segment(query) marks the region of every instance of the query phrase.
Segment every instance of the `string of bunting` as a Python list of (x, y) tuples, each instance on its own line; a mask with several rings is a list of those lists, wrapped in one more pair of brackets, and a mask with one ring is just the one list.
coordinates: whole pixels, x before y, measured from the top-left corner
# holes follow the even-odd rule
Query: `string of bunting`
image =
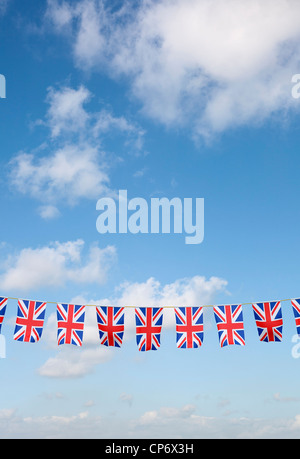
[(199, 348), (203, 343), (204, 332), (203, 315), (203, 308), (212, 307), (217, 328), (220, 347), (231, 345), (245, 345), (245, 336), (242, 306), (251, 304), (260, 342), (282, 342), (283, 319), (281, 302), (291, 301), (297, 334), (300, 335), (300, 299), (287, 299), (276, 301), (249, 303), (242, 303), (234, 305), (211, 305), (178, 307), (172, 306), (156, 307), (114, 306), (85, 305), (27, 300), (10, 297), (0, 297), (0, 334), (4, 320), (8, 300), (17, 300), (18, 306), (13, 339), (17, 341), (35, 343), (41, 339), (44, 325), (47, 304), (56, 304), (57, 326), (57, 345), (70, 344), (81, 347), (83, 342), (85, 314), (86, 307), (92, 306), (96, 308), (96, 317), (100, 341), (101, 345), (112, 347), (122, 347), (124, 331), (124, 317), (126, 308), (135, 308), (136, 340), (139, 351), (158, 350), (161, 345), (161, 331), (163, 323), (163, 309), (168, 308), (174, 309), (176, 324), (176, 340), (177, 348)]

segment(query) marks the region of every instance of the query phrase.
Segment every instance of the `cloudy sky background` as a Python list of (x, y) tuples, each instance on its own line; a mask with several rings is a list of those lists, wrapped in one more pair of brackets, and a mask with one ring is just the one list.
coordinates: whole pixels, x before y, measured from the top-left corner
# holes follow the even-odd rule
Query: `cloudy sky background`
[[(238, 303), (299, 297), (299, 190), (297, 173), (299, 165), (299, 100), (292, 98), (292, 76), (300, 72), (300, 6), (297, 0), (184, 0), (136, 1), (64, 0), (0, 0), (1, 48), (0, 72), (6, 76), (7, 98), (0, 100), (1, 158), (1, 185), (0, 294), (6, 296), (85, 304), (157, 306)], [(49, 303), (42, 340), (34, 345), (12, 341), (17, 304), (10, 299), (2, 331), (6, 340), (6, 359), (1, 359), (0, 436), (4, 438), (29, 437), (175, 438), (300, 437), (299, 359), (296, 332), (290, 302), (283, 302), (284, 334), (283, 343), (259, 343), (251, 306), (244, 306), (246, 346), (220, 349), (211, 308), (204, 309), (204, 343), (201, 349), (184, 351), (176, 348), (173, 309), (165, 309), (161, 350), (140, 354), (136, 347), (133, 309), (127, 309), (123, 348), (110, 350), (99, 346), (95, 308), (87, 308), (83, 347), (57, 346), (55, 305)], [(99, 234), (96, 229), (96, 202), (101, 197), (116, 197), (120, 189), (128, 190), (128, 198), (175, 197), (205, 198), (205, 236), (202, 245), (186, 245), (182, 234)]]

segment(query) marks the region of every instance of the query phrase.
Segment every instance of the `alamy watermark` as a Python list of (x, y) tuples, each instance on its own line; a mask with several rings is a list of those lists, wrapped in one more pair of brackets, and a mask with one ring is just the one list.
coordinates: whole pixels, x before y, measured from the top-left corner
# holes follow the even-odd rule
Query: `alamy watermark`
[(127, 190), (119, 190), (119, 194), (117, 202), (113, 198), (107, 197), (99, 199), (95, 208), (101, 212), (96, 222), (97, 231), (101, 234), (109, 233), (113, 234), (115, 233), (124, 234), (129, 232), (133, 234), (141, 233), (145, 234), (149, 233), (153, 234), (157, 234), (161, 233), (166, 234), (185, 234), (185, 244), (201, 244), (204, 238), (204, 198), (196, 198), (193, 204), (193, 198), (182, 198), (175, 197), (170, 200), (166, 197), (150, 199), (150, 206), (144, 198), (138, 197), (128, 200), (127, 194)]
[(292, 96), (295, 100), (296, 99), (300, 98), (300, 74), (294, 74), (292, 77), (291, 82), (295, 84), (294, 85), (292, 88)]
[(4, 335), (0, 334), (0, 359), (6, 358), (6, 341)]
[(294, 334), (291, 339), (292, 343), (295, 343), (292, 348), (291, 353), (292, 357), (295, 359), (296, 359), (300, 358), (300, 337), (298, 334)]
[(4, 75), (0, 74), (0, 98), (6, 98), (6, 80)]

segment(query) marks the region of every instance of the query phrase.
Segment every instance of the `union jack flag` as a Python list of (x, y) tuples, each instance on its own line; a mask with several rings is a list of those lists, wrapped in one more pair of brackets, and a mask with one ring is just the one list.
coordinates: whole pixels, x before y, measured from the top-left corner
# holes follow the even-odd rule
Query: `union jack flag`
[(46, 303), (42, 302), (26, 300), (22, 300), (18, 299), (18, 308), (15, 327), (14, 336), (14, 340), (18, 341), (27, 342), (37, 342), (41, 338), (44, 322), (46, 306)]
[(220, 345), (222, 347), (229, 345), (245, 345), (245, 338), (243, 321), (242, 306), (240, 305), (226, 305), (224, 306), (218, 306), (214, 307), (214, 313), (217, 326)]
[(179, 308), (175, 308), (176, 326), (176, 336), (177, 348), (197, 348), (201, 346), (203, 342), (203, 307), (181, 307)]
[(297, 334), (300, 335), (300, 299), (293, 299), (295, 300), (291, 300), (291, 304), (292, 303), (295, 320), (296, 327), (297, 331)]
[(136, 335), (137, 343), (139, 351), (157, 350), (160, 346), (160, 335), (162, 326), (163, 316), (163, 308), (135, 308), (136, 324)]
[(85, 312), (85, 306), (81, 305), (65, 304), (57, 304), (57, 322), (58, 326), (57, 337), (58, 345), (67, 344), (74, 344), (72, 345), (82, 346)]
[(7, 303), (7, 298), (0, 297), (0, 332), (1, 334), (1, 330), (3, 322), (6, 309)]
[(123, 338), (124, 330), (124, 307), (96, 307), (96, 311), (98, 326), (100, 341), (101, 344), (106, 346), (121, 347)]
[(260, 341), (269, 342), (278, 341), (282, 341), (282, 333), (283, 323), (281, 306), (281, 302), (266, 302), (264, 303), (259, 303), (253, 304), (253, 309), (259, 337)]

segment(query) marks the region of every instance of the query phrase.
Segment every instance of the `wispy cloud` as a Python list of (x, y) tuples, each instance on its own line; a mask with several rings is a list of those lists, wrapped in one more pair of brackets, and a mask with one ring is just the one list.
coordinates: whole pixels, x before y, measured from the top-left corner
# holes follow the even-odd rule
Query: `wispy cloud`
[(279, 439), (298, 438), (300, 432), (299, 413), (293, 417), (283, 418), (277, 417), (273, 419), (266, 418), (232, 417), (217, 418), (213, 416), (206, 416), (197, 412), (196, 406), (187, 404), (182, 406), (163, 406), (151, 411), (146, 411), (140, 415), (129, 419), (117, 416), (113, 418), (101, 415), (92, 415), (86, 406), (84, 411), (79, 412), (75, 409), (73, 413), (68, 415), (54, 415), (48, 414), (43, 416), (33, 415), (26, 416), (20, 410), (6, 409), (0, 410), (0, 419), (1, 437), (6, 438), (106, 438), (150, 438), (175, 438), (174, 445), (178, 451), (182, 451), (182, 442), (177, 438), (217, 439), (221, 436), (225, 439), (247, 439), (256, 438)]
[(85, 130), (89, 115), (83, 106), (91, 99), (91, 94), (86, 87), (81, 86), (77, 89), (69, 87), (64, 87), (57, 89), (49, 87), (46, 101), (48, 102), (49, 106), (46, 117), (46, 122), (44, 123), (50, 127), (52, 137), (56, 137), (63, 133), (71, 132), (72, 133), (79, 133)]
[[(27, 194), (40, 201), (45, 205), (53, 205), (57, 202), (63, 201), (68, 204), (73, 205), (82, 199), (87, 199), (96, 198), (105, 193), (109, 193), (109, 179), (104, 165), (99, 163), (99, 152), (97, 148), (87, 143), (83, 143), (78, 145), (72, 144), (68, 144), (56, 150), (52, 154), (42, 157), (36, 157), (32, 154), (24, 153), (20, 153), (11, 160), (11, 183), (17, 191), (23, 194)], [(42, 209), (42, 216), (47, 217), (52, 216), (48, 213), (44, 214)]]
[(102, 147), (103, 136), (110, 134), (115, 136), (119, 134), (124, 135), (124, 142), (128, 145), (132, 152), (140, 152), (143, 147), (143, 139), (145, 132), (138, 126), (128, 120), (123, 116), (116, 116), (110, 111), (101, 107), (100, 110), (90, 111), (85, 106), (90, 102), (92, 95), (86, 87), (80, 85), (77, 89), (67, 86), (62, 86), (57, 88), (49, 88), (46, 100), (48, 107), (44, 119), (36, 121), (37, 126), (46, 128), (48, 133), (44, 143), (33, 151), (21, 151), (12, 158), (9, 164), (10, 168), (9, 182), (13, 190), (29, 196), (41, 202), (38, 210), (42, 218), (46, 219), (57, 218), (60, 214), (59, 205), (74, 206), (84, 199), (95, 199), (104, 195), (108, 196), (114, 193), (110, 186), (109, 172), (112, 161), (112, 155), (106, 154)]
[(0, 16), (4, 14), (5, 14), (6, 11), (9, 4), (10, 0), (0, 0)]
[(66, 285), (66, 283), (71, 282), (79, 284), (86, 284), (93, 283), (100, 284), (105, 282), (107, 273), (112, 264), (115, 261), (116, 253), (115, 247), (111, 246), (101, 249), (96, 245), (92, 245), (89, 249), (87, 255), (83, 256), (84, 241), (80, 239), (79, 240), (64, 242), (65, 243), (56, 242), (37, 248), (25, 248), (15, 254), (11, 254), (2, 264), (2, 272), (0, 275), (0, 285), (2, 290), (8, 292), (15, 291), (26, 292), (34, 289), (50, 287), (58, 287)]
[(273, 115), (284, 113), (295, 106), (291, 93), (290, 76), (296, 72), (300, 58), (300, 34), (299, 30), (300, 6), (297, 0), (282, 0), (250, 1), (227, 0), (147, 1), (134, 6), (127, 1), (119, 10), (111, 11), (109, 3), (96, 0), (82, 0), (76, 3), (49, 0), (46, 17), (58, 34), (63, 30), (58, 13), (61, 9), (68, 24), (69, 36), (75, 64), (81, 68), (103, 72), (104, 67), (111, 74), (128, 77), (132, 94), (140, 101), (143, 112), (154, 119), (168, 126), (181, 126), (190, 129), (193, 135), (208, 138), (229, 128), (249, 124), (261, 123)]

